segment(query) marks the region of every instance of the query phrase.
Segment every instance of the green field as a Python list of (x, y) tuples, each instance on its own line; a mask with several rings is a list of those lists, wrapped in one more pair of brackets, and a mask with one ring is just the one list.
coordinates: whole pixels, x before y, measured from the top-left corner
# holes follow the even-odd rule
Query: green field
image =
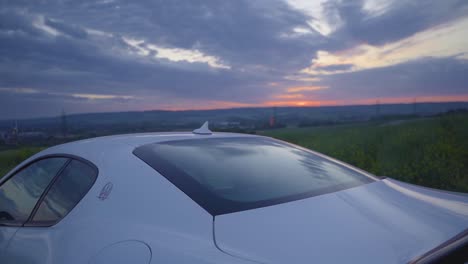
[(18, 149), (6, 150), (0, 151), (0, 178), (4, 175), (10, 170), (18, 164), (32, 155), (42, 150), (42, 148), (36, 147), (24, 147)]
[(468, 192), (468, 114), (454, 114), (438, 117), (400, 122), (327, 127), (299, 128), (287, 128), (261, 132), (263, 134), (294, 143), (320, 152), (343, 161), (380, 176), (386, 176), (412, 183), (446, 190)]

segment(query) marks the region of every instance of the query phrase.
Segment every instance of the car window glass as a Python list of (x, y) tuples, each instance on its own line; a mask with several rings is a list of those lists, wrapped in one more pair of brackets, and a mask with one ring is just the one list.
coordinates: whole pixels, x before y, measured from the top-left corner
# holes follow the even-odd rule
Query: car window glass
[(51, 181), (57, 174), (66, 162), (68, 158), (49, 158), (37, 161), (20, 171), (15, 175), (0, 186), (0, 222), (6, 222), (22, 223), (27, 220), (38, 200)]
[(372, 177), (355, 169), (310, 151), (273, 139), (254, 137), (241, 137), (239, 138), (210, 138), (202, 139), (169, 141), (145, 145), (137, 148), (133, 153), (167, 178), (199, 204), (213, 214), (220, 214), (250, 209), (343, 190), (375, 181)]
[(96, 176), (96, 170), (89, 165), (76, 160), (72, 160), (52, 186), (42, 202), (33, 218), (33, 222), (57, 222), (70, 212), (73, 208), (82, 198), (88, 191), (94, 183)]
[(315, 191), (319, 193), (339, 190), (344, 187), (360, 185), (371, 181), (369, 177), (365, 176), (358, 172), (309, 152), (304, 151), (279, 142), (262, 139), (242, 139), (204, 140), (198, 140), (160, 143), (154, 148), (155, 152), (176, 166), (185, 173), (197, 181), (210, 191), (223, 198), (240, 202), (253, 202), (284, 197), (289, 195)]

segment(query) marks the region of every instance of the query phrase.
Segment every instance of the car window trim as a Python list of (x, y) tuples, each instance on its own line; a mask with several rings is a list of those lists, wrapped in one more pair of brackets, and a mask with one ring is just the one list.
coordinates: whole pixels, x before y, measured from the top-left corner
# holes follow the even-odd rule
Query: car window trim
[[(0, 183), (0, 187), (8, 181), (13, 177), (31, 165), (39, 161), (50, 158), (56, 158), (56, 156), (52, 155), (45, 155), (37, 158), (33, 159), (30, 161), (29, 161), (20, 167), (17, 168), (9, 172), (2, 178), (2, 182)], [(62, 166), (59, 170), (59, 171), (62, 169), (64, 165), (62, 165)], [(64, 158), (69, 158), (67, 157), (61, 157)]]
[[(66, 215), (58, 221), (38, 221), (36, 222), (32, 221), (40, 205), (45, 198), (51, 188), (56, 181), (72, 160), (76, 160), (84, 163), (88, 165), (93, 168), (94, 172), (94, 181), (88, 191), (90, 190), (95, 183), (99, 174), (99, 169), (95, 164), (88, 160), (84, 158), (72, 154), (60, 153), (54, 154), (47, 154), (33, 159), (29, 161), (20, 167), (6, 174), (6, 179), (1, 182), (0, 187), (13, 177), (31, 165), (42, 160), (53, 158), (64, 158), (68, 160), (65, 162), (52, 179), (42, 193), (35, 205), (26, 221), (21, 221), (5, 223), (0, 223), (0, 226), (19, 227), (50, 227), (60, 222)], [(82, 200), (80, 199), (70, 211)]]
[(68, 164), (70, 161), (70, 157), (59, 156), (51, 155), (44, 155), (31, 160), (26, 163), (20, 167), (10, 172), (6, 175), (6, 179), (1, 182), (0, 187), (17, 175), (19, 173), (20, 173), (35, 163), (36, 163), (40, 161), (52, 158), (63, 158), (67, 159), (54, 176), (48, 184), (42, 193), (32, 210), (26, 221), (14, 221), (6, 223), (0, 223), (1, 226), (18, 227), (23, 227), (25, 223), (27, 223), (29, 220), (36, 207), (41, 199), (41, 198), (44, 193), (51, 185), (51, 184), (54, 180), (63, 170)]
[[(59, 157), (68, 158), (68, 161), (66, 163), (57, 174), (44, 191), (40, 198), (36, 204), (31, 214), (26, 222), (21, 227), (51, 227), (57, 224), (65, 218), (79, 203), (94, 185), (97, 180), (99, 173), (99, 169), (95, 164), (88, 160), (78, 156), (70, 154), (51, 154), (45, 156), (54, 157)], [(78, 161), (90, 166), (94, 170), (93, 178), (93, 182), (86, 193), (84, 194), (64, 216), (57, 221), (33, 221), (35, 215), (36, 215), (37, 211), (47, 195), (56, 182), (61, 176), (65, 170), (73, 160)]]
[(65, 163), (53, 178), (50, 182), (48, 186), (46, 187), (35, 205), (28, 218), (24, 223), (23, 225), (24, 227), (27, 223), (31, 222), (36, 213), (44, 199), (48, 193), (49, 191), (55, 183), (62, 173), (68, 166), (71, 163), (72, 159), (68, 158), (68, 159)]

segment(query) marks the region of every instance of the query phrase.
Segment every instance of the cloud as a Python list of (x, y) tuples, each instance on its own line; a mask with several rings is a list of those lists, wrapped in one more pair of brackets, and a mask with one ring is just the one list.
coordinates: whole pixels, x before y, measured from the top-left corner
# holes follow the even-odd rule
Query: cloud
[(321, 83), (322, 85), (326, 85), (330, 88), (319, 92), (322, 99), (350, 100), (367, 99), (375, 99), (389, 97), (404, 97), (411, 98), (437, 96), (468, 96), (468, 84), (465, 79), (468, 73), (468, 60), (453, 57), (445, 58), (434, 58), (428, 57), (395, 65), (353, 72), (339, 74), (323, 77)]
[(327, 87), (321, 86), (302, 86), (298, 87), (291, 87), (287, 88), (287, 92), (290, 93), (300, 92), (311, 91), (316, 91), (324, 89), (328, 88)]
[[(464, 59), (468, 59), (466, 38), (468, 25), (466, 1), (428, 1), (424, 2), (371, 0), (355, 1), (322, 0), (318, 1), (293, 0), (185, 1), (116, 0), (96, 1), (92, 0), (72, 1), (53, 0), (43, 1), (0, 1), (0, 88), (0, 119), (13, 114), (14, 105), (27, 105), (26, 109), (15, 110), (18, 116), (51, 114), (64, 108), (77, 112), (125, 110), (176, 109), (271, 105), (286, 103), (290, 105), (313, 105), (338, 102), (342, 98), (384, 96), (387, 90), (393, 90), (399, 96), (411, 96), (417, 92), (424, 95), (460, 94), (463, 86), (457, 74), (466, 73)], [(420, 61), (431, 64), (434, 69), (442, 71), (449, 66), (453, 72), (428, 75), (430, 69)], [(444, 76), (445, 86), (427, 84), (435, 76)], [(408, 76), (406, 80), (394, 82), (395, 72)], [(393, 82), (404, 88), (388, 88), (388, 84)], [(373, 79), (378, 77), (386, 83)]]
[(78, 26), (72, 25), (67, 24), (53, 19), (48, 19), (44, 21), (43, 26), (47, 26), (50, 29), (54, 30), (56, 33), (56, 36), (58, 32), (62, 34), (66, 34), (74, 38), (86, 38), (87, 34), (86, 30)]
[[(55, 94), (42, 92), (28, 93), (20, 93), (0, 91), (0, 102), (2, 114), (2, 119), (10, 119), (34, 117), (54, 116), (58, 116), (64, 108), (67, 113), (78, 113), (83, 112), (84, 107), (90, 112), (126, 111), (134, 110), (137, 105), (142, 102), (137, 99), (125, 98), (121, 98), (117, 96), (112, 96), (112, 98), (102, 98), (97, 99), (88, 95)], [(31, 115), (32, 111), (36, 114)]]
[[(333, 33), (332, 37), (349, 44), (350, 43), (367, 43), (371, 45), (381, 45), (397, 41), (411, 36), (418, 32), (426, 30), (438, 25), (443, 24), (466, 15), (468, 10), (468, 2), (461, 0), (448, 0), (444, 1), (434, 0), (423, 1), (423, 2), (407, 0), (397, 1), (365, 1), (357, 0), (343, 1), (337, 0), (327, 2), (325, 8), (326, 12), (330, 18), (334, 19), (334, 23), (340, 24), (340, 28)], [(366, 4), (370, 2), (378, 2), (375, 4)]]
[(330, 75), (323, 75), (320, 80), (315, 82), (317, 86), (303, 87), (291, 87), (273, 97), (269, 104), (288, 106), (311, 106), (365, 104), (375, 104), (377, 100), (381, 103), (412, 103), (413, 101), (422, 102), (453, 101), (468, 101), (468, 84), (466, 80), (468, 73), (468, 60), (457, 57), (446, 57), (442, 58), (426, 57), (398, 64)]
[(354, 65), (353, 64), (349, 64), (343, 63), (345, 64), (332, 64), (324, 66), (319, 66), (318, 65), (317, 70), (327, 72), (332, 72), (347, 71), (352, 69)]
[(77, 98), (83, 98), (91, 100), (107, 100), (120, 99), (125, 100), (136, 99), (136, 97), (131, 95), (116, 95), (96, 94), (83, 94), (75, 93), (77, 94), (72, 94), (69, 96)]
[(14, 88), (0, 87), (0, 93), (5, 92), (9, 93), (26, 94), (32, 94), (39, 93), (41, 92), (35, 89), (27, 88)]
[(325, 6), (327, 2), (326, 0), (318, 0), (314, 1), (306, 0), (287, 0), (287, 3), (298, 10), (300, 10), (309, 16), (309, 18), (307, 21), (308, 25), (321, 34), (327, 36), (333, 32), (340, 25), (330, 23), (326, 13)]
[[(215, 100), (238, 100), (248, 103), (267, 96), (272, 90), (262, 90), (266, 83), (283, 79), (279, 72), (292, 72), (298, 70), (298, 65), (307, 66), (307, 60), (302, 54), (304, 49), (314, 51), (301, 41), (302, 37), (291, 40), (282, 39), (281, 34), (299, 26), (308, 27), (301, 20), (302, 13), (290, 10), (283, 2), (267, 3), (239, 2), (235, 4), (208, 3), (205, 7), (185, 2), (174, 5), (172, 1), (160, 8), (174, 10), (175, 14), (161, 13), (158, 17), (144, 11), (155, 7), (152, 2), (140, 2), (134, 5), (123, 1), (117, 1), (101, 4), (91, 2), (69, 3), (49, 1), (37, 3), (20, 8), (14, 6), (1, 10), (9, 16), (1, 16), (8, 23), (1, 23), (5, 28), (0, 34), (0, 54), (3, 59), (0, 63), (0, 85), (6, 87), (29, 87), (47, 92), (64, 91), (68, 93), (98, 94), (129, 93), (139, 95), (169, 96), (183, 98), (208, 98)], [(232, 69), (228, 72), (212, 72), (210, 68), (225, 70)], [(180, 25), (180, 17), (186, 17), (186, 24)], [(270, 16), (263, 13), (270, 10), (276, 15)], [(97, 13), (104, 15), (103, 19), (96, 20)], [(254, 24), (249, 26), (242, 18)], [(111, 7), (122, 6), (120, 11)], [(301, 58), (300, 63), (292, 57)], [(108, 12), (112, 8), (116, 13)], [(248, 92), (249, 98), (244, 97)]]
[(275, 98), (282, 99), (297, 99), (304, 98), (304, 95), (302, 94), (278, 94), (280, 95), (275, 95)]
[[(221, 95), (225, 93), (242, 92), (241, 90), (225, 91), (218, 88), (227, 88), (241, 84), (248, 86), (239, 72), (224, 74), (207, 71), (202, 67), (195, 65), (191, 66), (180, 62), (178, 68), (170, 67), (166, 64), (155, 61), (149, 62), (134, 56), (128, 52), (128, 45), (122, 41), (120, 37), (116, 37), (109, 39), (78, 39), (65, 36), (51, 36), (45, 33), (37, 35), (17, 33), (19, 34), (0, 34), (1, 45), (0, 52), (5, 63), (0, 64), (0, 85), (6, 87), (29, 87), (54, 92), (65, 90), (71, 93), (94, 93), (98, 90), (102, 93), (121, 93), (125, 92), (175, 94), (192, 96)], [(255, 78), (248, 78), (249, 83), (256, 83)], [(201, 57), (201, 59), (210, 59), (210, 57)], [(109, 44), (102, 48), (101, 44)], [(250, 72), (241, 75), (248, 76)], [(10, 67), (14, 63), (15, 67)]]
[(223, 64), (220, 58), (214, 57), (216, 56), (207, 55), (196, 49), (192, 50), (176, 48), (166, 48), (155, 45), (154, 44), (146, 43), (142, 40), (138, 40), (122, 37), (123, 41), (130, 46), (135, 49), (138, 55), (145, 56), (151, 56), (156, 59), (165, 59), (169, 61), (176, 62), (184, 61), (190, 63), (204, 63), (208, 65), (213, 68), (220, 69), (231, 69), (231, 67), (227, 65)]
[[(302, 34), (292, 39), (281, 37), (299, 29), (315, 32), (306, 22), (308, 17), (301, 12), (294, 10), (282, 1), (249, 1), (245, 0), (237, 1), (184, 1), (178, 0), (157, 2), (144, 0), (140, 1), (125, 1), (117, 0), (112, 2), (100, 3), (93, 1), (65, 2), (61, 1), (51, 1), (29, 4), (28, 10), (41, 14), (46, 14), (52, 18), (104, 32), (116, 33), (130, 38), (137, 39), (163, 47), (191, 50), (195, 49), (201, 52), (225, 59), (227, 64), (240, 66), (251, 65), (267, 65), (271, 67), (279, 67), (283, 69), (300, 64), (306, 63), (306, 59), (302, 60), (304, 52), (312, 54), (323, 39), (319, 34)], [(286, 56), (290, 58), (289, 63), (283, 60)]]
[(32, 99), (36, 98), (47, 99), (47, 96), (53, 97), (57, 97), (61, 98), (65, 100), (69, 99), (73, 100), (74, 99), (100, 100), (129, 100), (142, 99), (132, 95), (98, 94), (94, 94), (72, 93), (72, 94), (56, 92), (43, 92), (36, 89), (28, 88), (10, 88), (0, 87), (0, 94), (5, 95), (22, 95), (26, 98), (32, 98)]
[(410, 37), (391, 43), (379, 46), (374, 46), (367, 44), (361, 44), (348, 49), (334, 52), (318, 51), (317, 56), (312, 62), (311, 66), (301, 72), (313, 75), (322, 75), (333, 74), (394, 65), (426, 57), (433, 57), (442, 58), (454, 56), (468, 58), (468, 39), (464, 36), (468, 35), (468, 17), (441, 26), (417, 33)]

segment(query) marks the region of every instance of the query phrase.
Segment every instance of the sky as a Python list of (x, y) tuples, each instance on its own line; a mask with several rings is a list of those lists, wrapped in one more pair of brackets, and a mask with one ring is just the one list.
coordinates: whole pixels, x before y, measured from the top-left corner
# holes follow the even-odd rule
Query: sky
[(127, 111), (207, 109), (245, 107), (349, 105), (357, 104), (468, 101), (468, 0), (424, 0), (238, 0), (232, 1), (200, 0), (79, 0), (0, 0), (0, 119), (25, 118), (60, 115), (62, 111), (70, 113)]

